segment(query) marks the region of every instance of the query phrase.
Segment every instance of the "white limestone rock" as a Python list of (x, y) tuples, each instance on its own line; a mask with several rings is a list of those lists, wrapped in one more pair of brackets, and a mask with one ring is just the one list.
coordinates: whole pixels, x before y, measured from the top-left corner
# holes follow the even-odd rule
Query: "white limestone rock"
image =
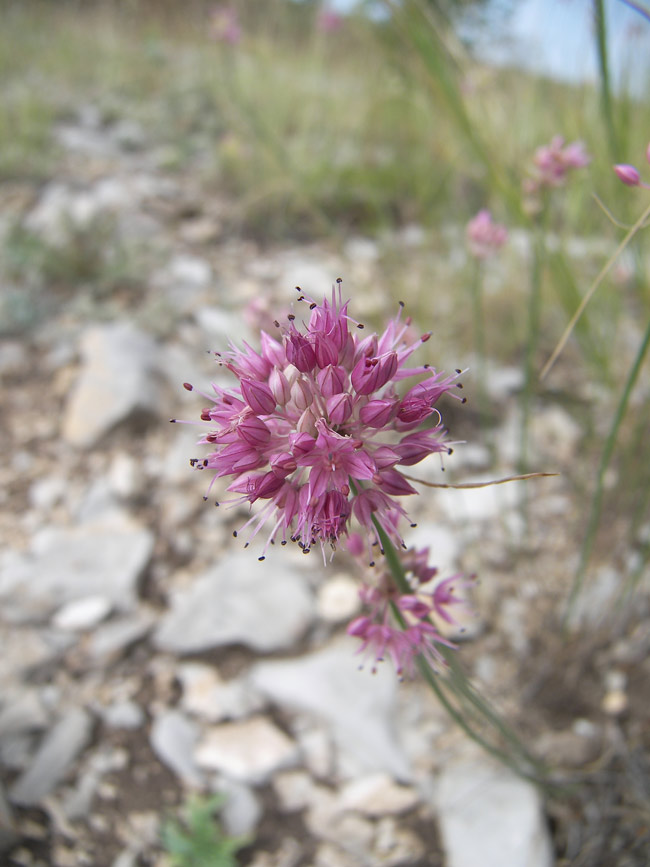
[(449, 867), (551, 867), (554, 862), (549, 832), (545, 822), (540, 795), (532, 784), (516, 776), (505, 768), (478, 757), (472, 761), (466, 760), (452, 764), (443, 770), (438, 782), (436, 798), (440, 829)]
[(207, 770), (216, 770), (235, 780), (253, 785), (262, 784), (277, 770), (293, 764), (297, 761), (299, 755), (297, 745), (280, 730), (264, 717), (254, 717), (250, 719), (211, 727), (201, 739), (195, 752), (195, 759), (198, 765)]
[(380, 665), (375, 675), (359, 669), (359, 659), (354, 655), (360, 645), (351, 639), (337, 640), (322, 650), (297, 659), (257, 663), (253, 668), (250, 676), (253, 686), (279, 706), (316, 715), (329, 725), (338, 750), (339, 771), (351, 775), (383, 770), (401, 781), (408, 781), (410, 774), (409, 764), (394, 731), (393, 721), (398, 683), (397, 676), (389, 664)]
[(181, 654), (201, 651), (209, 648), (240, 643), (262, 653), (291, 647), (303, 634), (314, 618), (315, 606), (305, 575), (299, 572), (289, 560), (276, 557), (260, 563), (246, 551), (228, 556), (197, 578), (192, 586), (173, 598), (171, 609), (163, 619), (154, 636), (155, 645), (160, 649)]

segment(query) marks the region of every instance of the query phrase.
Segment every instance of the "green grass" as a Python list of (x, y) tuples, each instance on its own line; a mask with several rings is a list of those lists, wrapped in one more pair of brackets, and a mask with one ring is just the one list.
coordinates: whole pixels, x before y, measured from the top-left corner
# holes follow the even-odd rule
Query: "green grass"
[(237, 851), (251, 842), (247, 839), (230, 837), (223, 832), (216, 817), (224, 802), (223, 796), (216, 795), (211, 797), (195, 796), (188, 801), (182, 812), (181, 822), (171, 819), (167, 820), (163, 826), (161, 836), (162, 845), (169, 856), (171, 867), (236, 867), (237, 863), (235, 856)]

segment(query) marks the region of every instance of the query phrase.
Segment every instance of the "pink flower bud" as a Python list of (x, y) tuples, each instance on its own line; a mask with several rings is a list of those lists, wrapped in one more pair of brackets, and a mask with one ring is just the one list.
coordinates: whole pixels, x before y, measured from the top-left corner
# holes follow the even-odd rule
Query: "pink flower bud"
[(307, 339), (298, 333), (293, 333), (287, 338), (285, 347), (287, 359), (291, 363), (302, 373), (307, 373), (311, 371), (316, 364), (316, 356), (313, 347)]
[(336, 367), (329, 365), (320, 371), (317, 376), (317, 383), (322, 394), (326, 399), (345, 390), (346, 373), (342, 367)]
[(326, 407), (330, 421), (334, 424), (341, 424), (348, 420), (352, 413), (353, 404), (351, 396), (346, 393), (341, 393), (332, 396), (326, 400)]
[(293, 402), (298, 410), (303, 411), (313, 403), (313, 392), (310, 384), (302, 377), (298, 377), (291, 387), (291, 397)]
[(255, 414), (270, 414), (275, 410), (276, 402), (269, 386), (263, 383), (247, 379), (241, 379), (241, 386), (242, 393), (247, 403)]
[(361, 409), (359, 415), (362, 422), (372, 428), (379, 429), (384, 427), (391, 419), (395, 415), (396, 404), (396, 400), (379, 399), (372, 400)]
[(294, 472), (297, 467), (296, 459), (290, 452), (283, 452), (272, 457), (270, 464), (273, 471), (279, 478), (284, 478)]
[(308, 407), (301, 415), (296, 424), (296, 430), (303, 433), (314, 434), (316, 433), (316, 424), (317, 418), (312, 408)]
[(613, 169), (619, 179), (625, 184), (629, 186), (638, 186), (640, 183), (640, 173), (633, 165), (625, 164), (618, 164), (613, 166)]
[(355, 366), (351, 374), (351, 382), (358, 394), (367, 395), (376, 391), (385, 385), (394, 375), (397, 370), (398, 364), (397, 354), (392, 351), (381, 356), (372, 358), (361, 358)]
[(310, 453), (315, 448), (315, 440), (313, 436), (307, 433), (301, 432), (290, 434), (289, 439), (291, 447), (291, 452), (295, 458), (300, 458)]
[(263, 421), (258, 417), (254, 415), (249, 415), (240, 422), (237, 428), (237, 433), (246, 443), (257, 448), (263, 447), (267, 445), (271, 438), (271, 431)]
[(268, 383), (277, 404), (281, 406), (285, 406), (291, 398), (291, 391), (289, 383), (285, 375), (276, 367), (271, 372)]
[(280, 343), (271, 337), (265, 332), (265, 331), (261, 331), (261, 342), (264, 356), (272, 365), (279, 366), (284, 366), (286, 359), (283, 347)]
[(317, 363), (320, 368), (324, 368), (328, 365), (335, 365), (338, 361), (338, 350), (334, 341), (326, 335), (320, 334), (316, 337), (314, 344), (314, 349)]

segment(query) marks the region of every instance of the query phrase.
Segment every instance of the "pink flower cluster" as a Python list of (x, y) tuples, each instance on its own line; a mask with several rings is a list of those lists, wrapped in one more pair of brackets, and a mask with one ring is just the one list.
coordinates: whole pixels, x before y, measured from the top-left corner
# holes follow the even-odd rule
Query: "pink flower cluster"
[[(650, 189), (650, 185), (641, 181), (640, 173), (635, 166), (628, 164), (618, 164), (613, 166), (614, 171), (620, 180), (625, 184), (629, 186), (637, 186)], [(646, 150), (646, 159), (650, 164), (650, 143)]]
[(561, 187), (565, 184), (568, 173), (572, 170), (586, 167), (591, 162), (591, 158), (587, 153), (583, 143), (578, 141), (565, 145), (563, 136), (555, 135), (549, 144), (538, 148), (535, 153), (533, 161), (533, 174), (524, 181), (524, 192), (533, 202), (542, 190)]
[[(370, 543), (378, 542), (377, 523), (398, 544), (403, 543), (397, 526), (406, 513), (398, 499), (416, 492), (401, 471), (433, 453), (450, 452), (435, 404), (442, 394), (457, 386), (458, 371), (448, 377), (425, 365), (409, 367), (406, 361), (431, 335), (410, 338), (410, 320), (401, 321), (402, 308), (381, 335), (359, 336), (363, 326), (351, 319), (339, 288), (320, 304), (301, 295), (299, 299), (309, 304), (308, 321), (299, 326), (293, 313), (284, 327), (277, 323), (278, 340), (262, 331), (260, 353), (247, 345), (216, 356), (237, 380), (231, 389), (215, 384), (200, 419), (210, 429), (200, 441), (213, 448), (208, 457), (190, 461), (195, 468), (214, 472), (213, 479), (231, 476), (228, 490), (238, 495), (232, 503), (263, 505), (246, 523), (251, 539), (269, 519), (273, 524), (261, 559), (278, 535), (282, 543), (295, 540), (306, 554), (314, 544), (334, 546), (347, 533), (352, 517), (365, 529)], [(398, 393), (397, 384), (414, 376), (420, 379), (403, 394)], [(418, 431), (424, 421), (434, 424)]]
[(488, 209), (482, 209), (468, 223), (466, 229), (466, 240), (470, 252), (476, 259), (486, 259), (495, 253), (507, 242), (508, 234), (506, 227), (493, 221), (491, 213)]
[(237, 9), (234, 7), (224, 5), (215, 7), (210, 11), (209, 24), (209, 36), (215, 41), (235, 46), (241, 41), (242, 35), (242, 30)]
[(534, 163), (538, 173), (538, 181), (542, 186), (555, 187), (561, 186), (565, 183), (567, 174), (571, 170), (586, 167), (591, 162), (591, 158), (587, 153), (583, 143), (578, 141), (565, 145), (563, 136), (558, 135), (553, 137), (550, 143), (537, 149), (534, 158)]
[[(428, 663), (437, 668), (445, 664), (438, 645), (454, 648), (454, 644), (442, 636), (434, 624), (438, 621), (457, 624), (449, 609), (456, 605), (466, 606), (465, 600), (455, 595), (455, 587), (471, 585), (472, 581), (458, 574), (437, 582), (438, 569), (428, 565), (429, 549), (405, 552), (401, 559), (414, 592), (406, 594), (398, 592), (388, 575), (382, 574), (378, 586), (370, 587), (365, 584), (359, 594), (363, 602), (369, 609), (368, 613), (356, 618), (347, 628), (348, 634), (360, 638), (362, 643), (358, 653), (365, 653), (377, 663), (388, 657), (392, 660), (398, 674), (413, 676), (415, 658), (422, 655)], [(432, 585), (432, 589), (426, 589), (426, 585)], [(373, 662), (373, 672), (377, 669)]]

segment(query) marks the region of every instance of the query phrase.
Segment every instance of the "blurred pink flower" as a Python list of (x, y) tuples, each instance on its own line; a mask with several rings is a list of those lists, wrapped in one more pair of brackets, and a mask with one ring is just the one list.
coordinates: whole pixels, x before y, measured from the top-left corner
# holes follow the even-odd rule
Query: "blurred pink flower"
[(324, 8), (319, 11), (317, 18), (317, 29), (324, 33), (332, 33), (337, 31), (342, 27), (344, 20), (343, 16), (331, 9)]
[(565, 145), (563, 136), (555, 135), (549, 144), (538, 148), (535, 153), (533, 162), (536, 170), (536, 175), (535, 179), (539, 187), (558, 187), (564, 185), (569, 170), (586, 167), (591, 162), (591, 158), (587, 153), (583, 143), (578, 141)]
[(211, 39), (231, 45), (236, 45), (240, 42), (242, 35), (242, 30), (237, 9), (230, 6), (216, 6), (211, 11), (209, 17), (209, 34)]
[(494, 222), (490, 210), (483, 209), (469, 221), (466, 228), (466, 239), (470, 253), (478, 259), (485, 259), (497, 252), (506, 242), (508, 238), (508, 233), (505, 226)]
[[(639, 171), (634, 165), (626, 164), (615, 164), (613, 169), (619, 179), (626, 185), (634, 187), (639, 186), (650, 190), (650, 185), (641, 181), (641, 176)], [(646, 149), (646, 159), (650, 164), (650, 142)]]

